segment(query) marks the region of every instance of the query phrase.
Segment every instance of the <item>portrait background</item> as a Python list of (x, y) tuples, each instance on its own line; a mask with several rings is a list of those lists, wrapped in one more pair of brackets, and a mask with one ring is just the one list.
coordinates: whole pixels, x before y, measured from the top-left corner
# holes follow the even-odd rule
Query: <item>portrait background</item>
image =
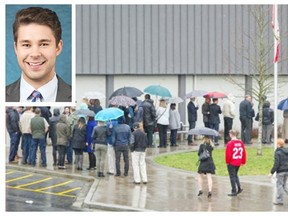
[(48, 8), (56, 12), (61, 23), (62, 29), (63, 50), (57, 58), (56, 63), (56, 72), (66, 83), (71, 85), (72, 81), (71, 82), (72, 66), (72, 20), (72, 5), (38, 5), (32, 4), (34, 5), (25, 4), (27, 5), (6, 5), (6, 67), (6, 85), (8, 85), (15, 81), (19, 78), (21, 74), (21, 70), (18, 64), (16, 55), (14, 51), (13, 24), (15, 17), (17, 11), (24, 8), (39, 6), (39, 7)]

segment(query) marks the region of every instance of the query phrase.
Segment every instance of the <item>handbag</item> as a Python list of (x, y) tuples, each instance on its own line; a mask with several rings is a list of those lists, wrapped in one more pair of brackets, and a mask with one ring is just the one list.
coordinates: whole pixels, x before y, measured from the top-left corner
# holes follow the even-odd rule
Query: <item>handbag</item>
[(199, 161), (204, 161), (208, 159), (209, 157), (210, 159), (210, 152), (207, 150), (206, 145), (205, 143), (203, 146), (203, 150), (200, 154), (199, 157)]

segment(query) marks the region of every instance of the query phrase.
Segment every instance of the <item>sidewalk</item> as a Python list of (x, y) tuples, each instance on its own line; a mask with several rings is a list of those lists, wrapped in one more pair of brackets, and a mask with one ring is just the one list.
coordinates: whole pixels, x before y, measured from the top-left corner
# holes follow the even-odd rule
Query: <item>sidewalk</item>
[[(213, 184), (212, 199), (207, 199), (207, 183), (205, 178), (203, 192), (205, 193), (199, 198), (197, 195), (198, 191), (197, 182), (197, 173), (190, 172), (161, 166), (156, 164), (152, 161), (153, 157), (157, 155), (185, 151), (197, 150), (198, 146), (188, 146), (183, 141), (178, 147), (156, 148), (151, 148), (147, 149), (147, 166), (148, 184), (133, 185), (133, 171), (130, 163), (129, 175), (126, 177), (122, 176), (118, 177), (107, 175), (103, 178), (96, 177), (97, 171), (89, 171), (85, 169), (78, 171), (72, 165), (65, 170), (58, 170), (58, 168), (52, 166), (52, 146), (47, 146), (47, 158), (48, 164), (47, 168), (37, 167), (32, 169), (30, 166), (17, 164), (6, 164), (7, 168), (26, 170), (51, 175), (62, 175), (71, 178), (75, 178), (93, 182), (90, 188), (86, 189), (78, 198), (74, 205), (92, 209), (95, 208), (113, 211), (215, 211), (233, 211), (237, 212), (252, 211), (288, 211), (288, 200), (287, 195), (283, 206), (277, 206), (273, 205), (274, 191), (274, 185), (267, 176), (241, 176), (240, 180), (244, 190), (238, 197), (230, 197), (226, 195), (231, 191), (229, 177), (213, 176)], [(88, 167), (88, 156), (85, 154), (84, 167)], [(9, 152), (9, 146), (6, 144), (6, 153)], [(123, 169), (123, 163), (120, 168)]]

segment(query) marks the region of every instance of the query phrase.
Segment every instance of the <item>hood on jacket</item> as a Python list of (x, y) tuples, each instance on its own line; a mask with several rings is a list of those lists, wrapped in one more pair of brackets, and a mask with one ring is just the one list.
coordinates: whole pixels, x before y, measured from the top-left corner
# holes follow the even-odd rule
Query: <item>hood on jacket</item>
[(263, 105), (263, 108), (269, 108), (270, 106), (270, 102), (269, 101), (265, 101)]
[(280, 151), (281, 151), (288, 156), (288, 148), (281, 147), (277, 149), (279, 150)]
[(59, 108), (55, 108), (53, 111), (53, 116), (59, 116), (60, 114), (60, 109)]
[(67, 121), (67, 119), (66, 115), (62, 114), (60, 116), (59, 122), (64, 123), (68, 122)]

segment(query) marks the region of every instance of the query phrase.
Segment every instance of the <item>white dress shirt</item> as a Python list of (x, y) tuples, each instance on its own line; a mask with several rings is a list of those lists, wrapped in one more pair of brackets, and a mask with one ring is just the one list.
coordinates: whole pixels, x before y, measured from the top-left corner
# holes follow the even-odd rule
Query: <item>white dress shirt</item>
[[(23, 75), (21, 75), (20, 88), (20, 102), (30, 102), (33, 100), (28, 98), (34, 90), (36, 90), (40, 92), (43, 98), (41, 102), (55, 102), (56, 100), (57, 91), (58, 87), (58, 80), (55, 72), (53, 79), (44, 85), (37, 89), (36, 89), (24, 80)], [(37, 101), (35, 102), (39, 102), (41, 101)]]

